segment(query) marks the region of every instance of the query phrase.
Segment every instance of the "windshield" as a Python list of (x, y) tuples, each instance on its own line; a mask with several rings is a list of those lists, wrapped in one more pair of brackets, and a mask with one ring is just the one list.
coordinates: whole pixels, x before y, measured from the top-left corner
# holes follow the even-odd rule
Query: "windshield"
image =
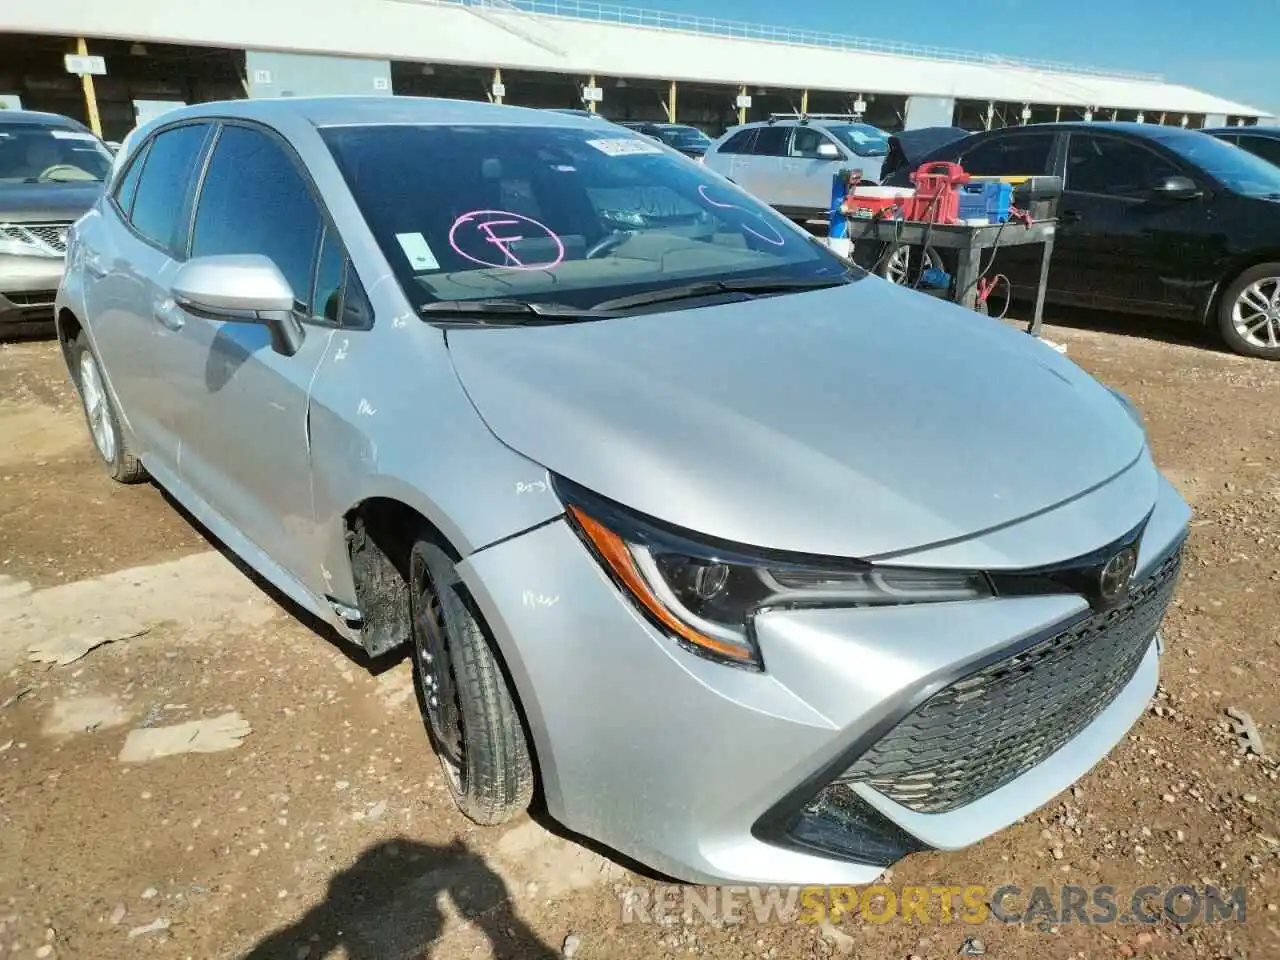
[(1232, 191), (1248, 196), (1280, 198), (1280, 168), (1236, 146), (1207, 135), (1155, 137), (1159, 142), (1185, 159), (1199, 167)]
[(102, 181), (111, 167), (112, 155), (92, 133), (37, 123), (5, 123), (0, 126), (0, 182), (30, 182)]
[(847, 276), (848, 266), (793, 225), (730, 184), (647, 139), (621, 130), (518, 126), (362, 125), (321, 131), (375, 237), (416, 308), (435, 302), (505, 298), (589, 308), (604, 301), (698, 281), (751, 278), (802, 280)]
[(824, 128), (832, 133), (857, 155), (871, 157), (888, 155), (889, 145), (888, 134), (875, 127), (864, 124), (848, 124), (846, 125), (829, 125)]
[(669, 145), (676, 147), (686, 147), (705, 148), (713, 141), (701, 131), (695, 128), (686, 126), (658, 128), (658, 136)]

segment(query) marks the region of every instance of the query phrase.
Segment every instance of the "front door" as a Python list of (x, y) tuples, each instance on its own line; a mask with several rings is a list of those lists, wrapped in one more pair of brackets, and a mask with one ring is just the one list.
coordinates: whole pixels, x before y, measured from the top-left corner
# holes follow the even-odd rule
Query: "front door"
[(794, 130), (788, 163), (787, 192), (786, 204), (804, 211), (827, 212), (831, 203), (833, 178), (843, 165), (840, 160), (822, 157), (818, 152), (820, 145), (827, 144), (836, 148), (841, 156), (845, 153), (836, 142), (820, 128), (812, 126), (797, 126)]
[(301, 350), (289, 358), (273, 351), (268, 328), (258, 324), (217, 321), (179, 311), (178, 344), (163, 357), (171, 363), (177, 398), (171, 408), (176, 432), (182, 437), (181, 476), (186, 486), (241, 534), (316, 594), (322, 594), (311, 492), (308, 412), (310, 383), (329, 346), (338, 317), (323, 316), (341, 282), (345, 255), (333, 234), (325, 244), (325, 219), (297, 157), (281, 139), (261, 127), (228, 123), (220, 131), (196, 202), (189, 258), (226, 254), (262, 254), (273, 261), (294, 290), (296, 311), (306, 326)]
[(1194, 300), (1185, 289), (1202, 271), (1194, 262), (1213, 213), (1205, 200), (1169, 200), (1156, 197), (1153, 190), (1164, 177), (1192, 175), (1193, 171), (1144, 143), (1110, 134), (1073, 132), (1069, 137), (1064, 188), (1052, 271), (1055, 291), (1098, 307), (1166, 312), (1171, 305), (1189, 307)]

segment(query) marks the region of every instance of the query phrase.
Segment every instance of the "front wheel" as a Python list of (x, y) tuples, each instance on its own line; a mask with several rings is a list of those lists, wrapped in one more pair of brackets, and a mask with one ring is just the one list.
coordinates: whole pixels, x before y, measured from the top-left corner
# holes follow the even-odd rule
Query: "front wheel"
[(72, 377), (79, 393), (93, 445), (108, 468), (113, 479), (123, 483), (135, 483), (146, 479), (146, 472), (121, 430), (119, 420), (96, 357), (89, 345), (85, 334), (81, 331), (72, 342), (69, 357)]
[(410, 553), (410, 598), (416, 685), (424, 721), (456, 804), (469, 819), (484, 825), (502, 824), (528, 807), (533, 795), (533, 770), (525, 732), (511, 690), (481, 621), (462, 595), (460, 577), (449, 555), (431, 539), (418, 539)]
[(1245, 271), (1224, 292), (1218, 307), (1219, 332), (1230, 349), (1239, 354), (1273, 360), (1280, 360), (1280, 263), (1263, 263)]

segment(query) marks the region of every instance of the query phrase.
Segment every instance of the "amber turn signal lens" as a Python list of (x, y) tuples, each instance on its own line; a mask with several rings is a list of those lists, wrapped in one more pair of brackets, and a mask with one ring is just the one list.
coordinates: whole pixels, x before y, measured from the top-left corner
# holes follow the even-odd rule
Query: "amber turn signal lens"
[(631, 554), (624, 541), (616, 534), (585, 513), (578, 506), (570, 506), (569, 510), (576, 522), (615, 577), (624, 585), (634, 598), (651, 616), (679, 638), (722, 657), (745, 662), (752, 661), (751, 653), (739, 646), (703, 634), (682, 622), (655, 596), (637, 567)]

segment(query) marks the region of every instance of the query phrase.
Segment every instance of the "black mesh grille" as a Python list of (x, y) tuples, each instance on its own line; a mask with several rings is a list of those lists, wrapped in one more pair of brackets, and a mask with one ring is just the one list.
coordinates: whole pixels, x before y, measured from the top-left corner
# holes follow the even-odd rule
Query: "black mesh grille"
[(1134, 675), (1170, 602), (1179, 575), (1181, 551), (1164, 560), (1153, 574), (1135, 585), (1124, 605), (1094, 615), (1014, 655), (995, 662), (945, 688), (916, 708), (864, 753), (840, 780), (866, 783), (904, 807), (923, 813), (942, 813), (964, 806), (1015, 779), (1057, 751), (1102, 712)]
[(56, 293), (55, 289), (46, 291), (39, 291), (11, 292), (0, 295), (15, 305), (20, 306), (51, 306), (55, 303)]

